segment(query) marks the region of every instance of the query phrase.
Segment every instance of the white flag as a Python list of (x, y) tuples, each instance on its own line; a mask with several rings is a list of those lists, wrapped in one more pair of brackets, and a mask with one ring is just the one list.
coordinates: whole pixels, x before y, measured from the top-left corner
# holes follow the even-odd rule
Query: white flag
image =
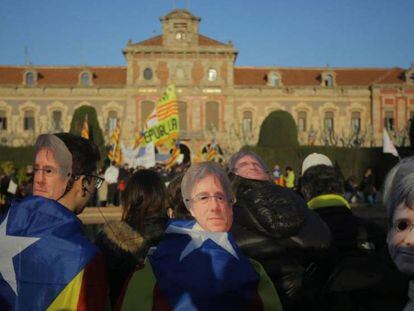
[(383, 153), (389, 153), (397, 157), (399, 157), (398, 151), (396, 149), (388, 134), (386, 129), (384, 127), (383, 132)]

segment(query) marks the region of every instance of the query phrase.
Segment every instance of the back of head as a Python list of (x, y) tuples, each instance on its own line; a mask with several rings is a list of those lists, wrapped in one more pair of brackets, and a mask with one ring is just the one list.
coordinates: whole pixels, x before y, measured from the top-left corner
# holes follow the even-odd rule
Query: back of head
[(301, 191), (306, 201), (308, 201), (315, 197), (325, 194), (333, 194), (344, 195), (344, 181), (342, 175), (337, 168), (321, 164), (310, 167), (307, 169), (301, 179)]
[(147, 216), (156, 215), (166, 215), (166, 203), (167, 197), (166, 188), (158, 173), (154, 171), (145, 169), (136, 172), (130, 177), (127, 183), (121, 199), (123, 208), (123, 212), (122, 219), (135, 229), (140, 231), (144, 231), (144, 221)]
[(307, 169), (308, 169), (313, 166), (320, 165), (333, 166), (332, 162), (326, 155), (318, 153), (312, 153), (305, 157), (305, 158), (302, 164), (302, 168), (301, 173), (303, 176)]
[(233, 201), (234, 199), (230, 182), (226, 173), (222, 167), (218, 164), (213, 162), (201, 162), (192, 164), (186, 172), (183, 178), (181, 185), (181, 192), (187, 209), (190, 209), (190, 204), (191, 194), (194, 187), (199, 181), (211, 175), (216, 176), (220, 183), (222, 187), (225, 194), (229, 200)]
[(96, 172), (97, 168), (97, 163), (100, 159), (100, 154), (98, 149), (96, 145), (91, 141), (80, 136), (69, 133), (57, 133), (53, 134), (60, 139), (65, 145), (70, 152), (72, 156), (72, 175), (76, 176), (84, 174), (90, 174)]
[(414, 157), (410, 157), (402, 160), (395, 166), (391, 169), (386, 178), (384, 184), (383, 199), (383, 203), (387, 211), (388, 219), (389, 223), (391, 223), (396, 207), (402, 203), (409, 208), (413, 206), (414, 202)]
[(191, 219), (193, 218), (189, 212), (186, 208), (181, 192), (181, 185), (184, 174), (182, 173), (175, 176), (169, 183), (167, 187), (167, 192), (169, 204), (169, 207), (173, 209), (174, 213), (174, 218), (179, 219)]
[(246, 156), (250, 156), (257, 160), (260, 164), (265, 172), (269, 172), (268, 168), (264, 161), (263, 161), (261, 157), (254, 152), (249, 150), (241, 150), (235, 153), (229, 158), (227, 166), (229, 172), (235, 172), (238, 161), (242, 158)]

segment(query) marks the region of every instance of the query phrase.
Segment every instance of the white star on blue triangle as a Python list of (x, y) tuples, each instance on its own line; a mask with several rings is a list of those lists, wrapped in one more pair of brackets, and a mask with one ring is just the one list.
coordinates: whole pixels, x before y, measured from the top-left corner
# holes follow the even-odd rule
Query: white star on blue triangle
[(205, 241), (209, 239), (213, 241), (232, 255), (237, 259), (239, 259), (233, 247), (228, 239), (228, 232), (209, 232), (200, 230), (194, 230), (194, 226), (192, 229), (179, 227), (171, 225), (167, 228), (166, 233), (186, 234), (190, 236), (191, 240), (182, 252), (180, 258), (180, 262), (193, 251), (201, 247)]
[(4, 221), (0, 225), (0, 272), (3, 278), (10, 286), (13, 290), (17, 296), (17, 288), (16, 275), (13, 263), (13, 257), (21, 252), (28, 247), (40, 239), (38, 238), (25, 237), (15, 236), (9, 236), (6, 232), (9, 214), (8, 213)]

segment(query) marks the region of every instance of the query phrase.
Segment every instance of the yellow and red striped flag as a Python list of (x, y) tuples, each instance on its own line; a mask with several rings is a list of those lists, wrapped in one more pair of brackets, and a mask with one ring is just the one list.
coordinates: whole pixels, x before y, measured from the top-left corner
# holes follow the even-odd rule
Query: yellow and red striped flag
[(89, 129), (88, 120), (88, 116), (86, 113), (84, 120), (81, 132), (81, 137), (88, 139), (89, 139)]
[(216, 149), (215, 145), (211, 144), (209, 148), (208, 147), (208, 151), (206, 157), (206, 161), (214, 161), (215, 157), (219, 154), (218, 153)]
[(178, 158), (180, 154), (180, 150), (179, 146), (175, 145), (171, 153), (170, 157), (167, 161), (165, 165), (167, 170), (171, 169), (175, 163), (176, 163)]
[(158, 102), (154, 110), (147, 119), (145, 124), (146, 126), (144, 137), (144, 144), (149, 144), (152, 140), (156, 145), (160, 145), (164, 144), (171, 147), (178, 138), (179, 134), (179, 116), (177, 101), (175, 86), (171, 83), (167, 88)]
[(120, 130), (118, 121), (117, 119), (117, 123), (111, 137), (112, 141), (112, 147), (108, 155), (109, 160), (113, 161), (116, 165), (120, 165), (122, 162), (122, 153), (120, 143)]

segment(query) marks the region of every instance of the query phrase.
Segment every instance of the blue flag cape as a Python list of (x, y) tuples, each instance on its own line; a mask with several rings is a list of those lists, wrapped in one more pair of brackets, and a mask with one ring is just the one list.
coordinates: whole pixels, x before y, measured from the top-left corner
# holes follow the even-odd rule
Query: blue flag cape
[[(158, 284), (173, 310), (241, 310), (246, 309), (252, 300), (260, 278), (249, 261), (241, 252), (229, 233), (219, 233), (225, 235), (234, 251), (236, 256), (209, 238), (199, 247), (194, 249), (182, 258), (183, 251), (192, 239), (190, 235), (185, 234), (169, 233), (167, 228), (165, 238), (160, 243), (154, 253), (148, 257)], [(176, 227), (194, 230), (195, 221), (182, 221), (174, 220), (169, 222), (169, 228)]]
[(97, 248), (87, 240), (82, 231), (82, 224), (74, 214), (56, 201), (36, 196), (31, 196), (23, 200), (13, 202), (8, 214), (0, 218), (0, 227), (7, 220), (6, 236), (39, 238), (38, 240), (13, 257), (13, 263), (17, 284), (17, 295), (1, 274), (1, 268), (7, 259), (2, 257), (2, 249), (0, 249), (0, 301), (1, 309), (24, 310), (45, 310), (62, 290), (94, 256), (97, 252)]

